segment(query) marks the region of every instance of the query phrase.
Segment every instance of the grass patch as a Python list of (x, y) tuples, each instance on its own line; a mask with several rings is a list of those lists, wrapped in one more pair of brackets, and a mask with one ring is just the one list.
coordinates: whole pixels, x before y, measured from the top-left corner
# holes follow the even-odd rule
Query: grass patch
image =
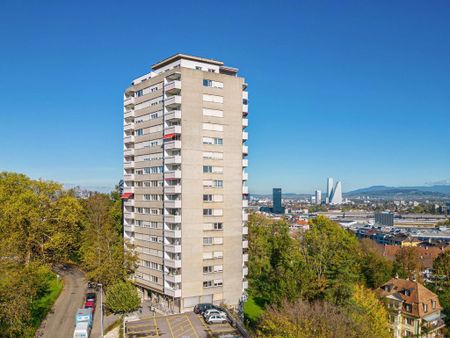
[(244, 314), (245, 318), (249, 320), (252, 324), (253, 323), (257, 322), (261, 315), (262, 315), (264, 311), (259, 301), (251, 296), (250, 295), (247, 301), (248, 302), (245, 302), (243, 310), (244, 310)]
[(41, 323), (45, 318), (56, 300), (61, 292), (63, 288), (63, 284), (62, 279), (58, 278), (56, 274), (52, 272), (46, 276), (47, 282), (47, 286), (44, 293), (41, 296), (41, 297), (33, 301), (31, 307), (32, 318), (30, 332), (31, 330), (29, 337), (33, 337), (36, 331), (39, 327)]

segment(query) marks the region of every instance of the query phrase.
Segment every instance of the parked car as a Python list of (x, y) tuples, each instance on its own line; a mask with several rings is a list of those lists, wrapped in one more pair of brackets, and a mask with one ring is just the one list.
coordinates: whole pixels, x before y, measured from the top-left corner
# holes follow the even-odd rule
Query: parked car
[(228, 320), (222, 316), (217, 314), (211, 314), (206, 320), (207, 323), (210, 324), (226, 323)]
[(90, 292), (91, 293), (87, 293), (86, 296), (86, 302), (94, 302), (95, 304), (96, 300), (96, 293)]
[(226, 313), (215, 308), (211, 309), (209, 309), (204, 312), (203, 315), (205, 319), (214, 314), (215, 315), (219, 315), (223, 317), (227, 318), (227, 314)]
[(85, 308), (91, 308), (92, 310), (93, 315), (95, 312), (95, 303), (90, 301), (86, 301), (84, 307)]
[(94, 288), (96, 284), (94, 282), (88, 281), (87, 286), (89, 289)]
[(213, 304), (209, 303), (204, 303), (200, 304), (197, 304), (194, 308), (194, 312), (197, 314), (201, 314), (205, 311), (209, 309), (215, 308), (215, 306)]

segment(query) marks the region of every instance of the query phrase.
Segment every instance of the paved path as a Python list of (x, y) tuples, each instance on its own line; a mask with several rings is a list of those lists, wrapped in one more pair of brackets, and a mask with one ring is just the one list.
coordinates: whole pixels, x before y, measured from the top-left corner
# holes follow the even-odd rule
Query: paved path
[(46, 318), (43, 329), (43, 333), (42, 337), (49, 338), (69, 338), (73, 336), (74, 324), (74, 319), (77, 309), (82, 306), (85, 290), (85, 283), (83, 273), (75, 268), (70, 267), (66, 270), (58, 271), (64, 282), (64, 287), (60, 295), (56, 301), (51, 311)]

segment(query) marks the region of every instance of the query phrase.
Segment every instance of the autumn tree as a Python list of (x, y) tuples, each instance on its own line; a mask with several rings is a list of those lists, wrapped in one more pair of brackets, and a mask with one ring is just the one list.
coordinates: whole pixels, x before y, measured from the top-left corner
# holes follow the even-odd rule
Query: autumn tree
[(421, 268), (420, 257), (417, 248), (413, 247), (401, 247), (395, 256), (393, 267), (393, 271), (401, 278), (420, 279), (420, 274)]

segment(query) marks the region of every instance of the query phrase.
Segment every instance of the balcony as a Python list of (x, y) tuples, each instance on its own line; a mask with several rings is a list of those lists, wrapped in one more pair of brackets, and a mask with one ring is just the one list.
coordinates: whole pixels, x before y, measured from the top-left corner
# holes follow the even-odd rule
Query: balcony
[(131, 207), (135, 205), (134, 201), (135, 203), (134, 199), (126, 199), (128, 200), (124, 200), (124, 206), (127, 207)]
[(167, 179), (177, 179), (181, 178), (181, 170), (171, 170), (173, 171), (168, 171), (164, 172), (164, 178)]
[(164, 247), (165, 252), (174, 253), (181, 253), (181, 245), (179, 245), (165, 244)]
[(181, 75), (180, 71), (177, 71), (167, 76), (166, 78), (168, 81), (179, 80), (181, 79)]
[(130, 156), (134, 155), (134, 148), (126, 148), (128, 149), (124, 149), (124, 156)]
[(243, 154), (248, 155), (248, 146), (244, 145), (242, 147)]
[(129, 169), (134, 168), (134, 161), (125, 161), (124, 164), (124, 169)]
[(181, 149), (181, 141), (177, 140), (173, 141), (168, 141), (164, 143), (165, 149)]
[(181, 215), (165, 215), (164, 217), (164, 221), (168, 223), (181, 223)]
[(174, 275), (172, 274), (165, 274), (165, 280), (169, 282), (176, 283), (181, 283), (182, 279), (181, 274)]
[(125, 97), (124, 103), (124, 107), (126, 108), (130, 108), (130, 109), (134, 107), (135, 103), (134, 101), (134, 97), (127, 97), (126, 99)]
[(243, 289), (248, 289), (248, 282), (249, 281), (245, 280), (243, 282)]
[(246, 115), (248, 114), (248, 105), (244, 104), (243, 103), (242, 110), (245, 116)]
[(242, 215), (242, 219), (244, 222), (248, 221), (248, 214), (247, 213), (243, 213)]
[(243, 269), (243, 276), (247, 276), (248, 274), (248, 267), (244, 266)]
[(247, 118), (243, 118), (242, 121), (243, 128), (244, 127), (248, 127), (248, 119)]
[(168, 267), (175, 268), (181, 268), (181, 259), (173, 259), (168, 258), (164, 259), (164, 265)]
[(181, 185), (173, 185), (171, 186), (164, 186), (164, 192), (168, 194), (174, 194), (181, 193)]
[(134, 194), (134, 187), (125, 187), (123, 192), (124, 194), (126, 193), (130, 193)]
[(249, 248), (248, 247), (248, 241), (246, 240), (245, 239), (242, 243), (242, 247), (245, 249)]
[(181, 230), (166, 230), (168, 229), (164, 230), (164, 234), (166, 237), (173, 238), (181, 238)]
[(166, 98), (164, 103), (166, 108), (177, 108), (181, 106), (181, 96), (179, 95), (174, 95), (167, 98)]
[(242, 166), (244, 167), (248, 167), (248, 160), (247, 159), (243, 159), (242, 162)]
[(248, 254), (243, 254), (243, 260), (244, 262), (248, 262)]
[(165, 92), (171, 94), (176, 94), (180, 92), (181, 90), (181, 81), (177, 80), (173, 80), (173, 81), (167, 83), (164, 87)]
[(242, 203), (242, 207), (247, 208), (248, 206), (248, 200), (243, 200)]
[(181, 118), (181, 111), (179, 110), (170, 110), (172, 111), (168, 111), (165, 115), (165, 119), (166, 121), (175, 120), (180, 120)]
[(124, 119), (126, 119), (134, 117), (134, 111), (132, 110), (130, 111), (128, 111), (124, 112)]
[(165, 200), (164, 203), (164, 207), (167, 208), (181, 208), (181, 200)]
[(176, 125), (174, 126), (173, 126), (165, 128), (164, 133), (165, 135), (172, 134), (181, 134), (181, 127), (180, 125)]
[(124, 231), (127, 232), (133, 232), (135, 231), (134, 226), (135, 225), (124, 225)]
[(130, 143), (134, 143), (135, 141), (135, 139), (134, 135), (127, 135), (129, 136), (125, 136), (124, 139), (124, 143), (126, 144)]
[(164, 163), (167, 164), (181, 164), (181, 155), (177, 155), (175, 156), (165, 157), (164, 159)]
[(245, 172), (243, 174), (243, 179), (244, 181), (248, 180), (248, 174), (249, 173)]
[(125, 132), (128, 131), (134, 130), (134, 123), (128, 123), (124, 125), (124, 130)]
[(181, 289), (177, 289), (177, 290), (171, 288), (165, 287), (164, 289), (164, 293), (169, 296), (172, 297), (176, 298), (180, 298), (181, 296)]
[(124, 177), (124, 181), (134, 181), (135, 177), (135, 175), (133, 174), (124, 174), (123, 177)]
[(242, 137), (244, 141), (248, 140), (248, 133), (247, 132), (243, 132)]
[(248, 235), (248, 227), (246, 226), (245, 225), (242, 229), (242, 234), (244, 235)]
[(125, 210), (124, 213), (124, 218), (133, 219), (134, 217), (134, 212), (130, 212)]

